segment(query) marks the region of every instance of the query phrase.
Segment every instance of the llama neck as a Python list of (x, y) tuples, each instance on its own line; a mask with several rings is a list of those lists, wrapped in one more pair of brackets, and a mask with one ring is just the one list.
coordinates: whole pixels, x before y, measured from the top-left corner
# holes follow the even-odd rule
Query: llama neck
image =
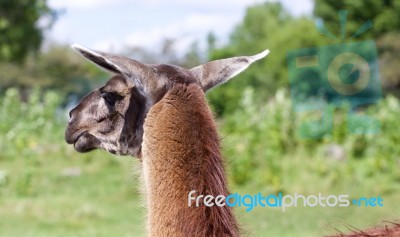
[(148, 208), (148, 227), (150, 236), (238, 236), (238, 227), (233, 214), (233, 210), (226, 206), (222, 207), (215, 206), (209, 207), (202, 205), (198, 207), (188, 205), (188, 193), (192, 190), (196, 190), (196, 195), (228, 195), (223, 162), (221, 158), (219, 141), (214, 120), (205, 100), (203, 91), (196, 85), (178, 85), (168, 92), (161, 101), (152, 107), (147, 116), (144, 126), (144, 132), (142, 148), (143, 167), (146, 197)]

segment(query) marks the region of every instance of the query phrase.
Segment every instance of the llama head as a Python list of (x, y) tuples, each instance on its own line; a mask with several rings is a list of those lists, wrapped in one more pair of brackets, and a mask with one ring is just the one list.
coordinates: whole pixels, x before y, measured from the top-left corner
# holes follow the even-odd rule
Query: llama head
[(70, 111), (70, 119), (65, 134), (66, 141), (70, 144), (74, 144), (75, 149), (80, 152), (85, 152), (99, 148), (104, 149), (114, 154), (140, 156), (143, 133), (143, 126), (146, 115), (150, 108), (162, 98), (168, 90), (178, 84), (197, 84), (205, 92), (214, 87), (227, 81), (244, 70), (253, 62), (266, 56), (269, 52), (268, 50), (253, 56), (236, 57), (209, 62), (191, 69), (186, 69), (166, 64), (156, 65), (144, 64), (132, 59), (91, 50), (78, 45), (71, 46), (87, 59), (101, 67), (115, 74), (104, 86), (91, 92), (83, 98), (75, 108)]

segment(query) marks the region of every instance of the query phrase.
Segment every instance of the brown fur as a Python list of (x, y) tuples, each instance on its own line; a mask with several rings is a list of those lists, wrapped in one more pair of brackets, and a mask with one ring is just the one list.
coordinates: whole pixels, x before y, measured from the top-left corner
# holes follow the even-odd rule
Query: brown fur
[(222, 207), (208, 207), (204, 206), (196, 207), (188, 207), (187, 195), (192, 190), (197, 190), (197, 194), (228, 195), (227, 187), (216, 128), (211, 112), (206, 103), (204, 93), (199, 85), (193, 84), (186, 85), (177, 84), (156, 104), (149, 110), (144, 126), (144, 134), (142, 147), (144, 167), (145, 183), (147, 191), (149, 222), (149, 236), (216, 236), (238, 236), (238, 227), (233, 214), (233, 210), (226, 206)]
[(365, 230), (355, 230), (348, 234), (344, 234), (342, 233), (337, 235), (327, 236), (328, 237), (400, 237), (400, 223), (389, 223), (388, 225), (380, 226), (373, 227)]

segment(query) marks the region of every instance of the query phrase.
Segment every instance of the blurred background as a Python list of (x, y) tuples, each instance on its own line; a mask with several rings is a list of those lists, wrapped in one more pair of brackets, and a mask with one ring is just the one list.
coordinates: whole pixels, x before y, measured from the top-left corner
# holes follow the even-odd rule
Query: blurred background
[[(400, 0), (335, 1), (309, 0), (256, 1), (252, 0), (193, 1), (173, 0), (168, 1), (88, 0), (77, 1), (55, 0), (0, 0), (0, 236), (144, 236), (145, 215), (138, 189), (137, 172), (139, 165), (137, 160), (129, 157), (117, 157), (100, 150), (81, 155), (63, 141), (68, 110), (78, 103), (82, 96), (105, 83), (110, 75), (87, 62), (70, 49), (70, 43), (79, 43), (90, 48), (128, 56), (147, 63), (168, 63), (190, 68), (210, 60), (239, 55), (250, 55), (268, 48), (272, 51), (267, 58), (255, 64), (231, 82), (211, 91), (207, 96), (219, 122), (225, 156), (227, 161), (231, 191), (241, 193), (273, 193), (313, 195), (348, 194), (353, 198), (379, 196), (384, 199), (384, 207), (348, 207), (344, 208), (302, 207), (290, 208), (284, 212), (271, 208), (255, 208), (250, 213), (240, 208), (236, 210), (244, 233), (250, 236), (317, 236), (345, 231), (352, 227), (363, 228), (386, 221), (400, 219), (400, 119)], [(301, 118), (292, 108), (286, 56), (291, 50), (335, 44), (337, 40), (319, 32), (315, 26), (322, 23), (333, 35), (341, 35), (338, 10), (347, 10), (346, 39), (355, 42), (372, 39), (376, 44), (383, 97), (377, 102), (356, 112), (372, 116), (380, 122), (380, 133), (351, 134), (347, 128), (347, 106), (334, 108), (332, 130), (321, 130), (318, 139), (304, 139), (297, 133)], [(373, 27), (356, 38), (349, 38), (366, 20), (372, 20)]]

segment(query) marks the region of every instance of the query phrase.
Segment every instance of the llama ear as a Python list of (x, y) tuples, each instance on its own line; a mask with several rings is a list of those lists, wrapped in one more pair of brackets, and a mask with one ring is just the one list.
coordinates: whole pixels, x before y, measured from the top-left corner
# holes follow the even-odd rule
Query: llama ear
[(95, 51), (89, 49), (82, 46), (78, 44), (73, 44), (71, 47), (87, 59), (92, 62), (105, 69), (114, 73), (121, 74), (133, 82), (135, 86), (139, 89), (143, 91), (145, 90), (145, 84), (148, 84), (143, 81), (146, 77), (145, 77), (150, 69), (147, 65), (143, 64), (132, 59), (120, 56), (116, 56), (111, 54)]
[(265, 57), (265, 56), (269, 54), (269, 50), (268, 49), (260, 53), (252, 56), (242, 56), (212, 61), (202, 65), (196, 67), (191, 69), (191, 71), (195, 76), (202, 86), (205, 92), (214, 87), (224, 83), (246, 69), (250, 65), (254, 62)]

